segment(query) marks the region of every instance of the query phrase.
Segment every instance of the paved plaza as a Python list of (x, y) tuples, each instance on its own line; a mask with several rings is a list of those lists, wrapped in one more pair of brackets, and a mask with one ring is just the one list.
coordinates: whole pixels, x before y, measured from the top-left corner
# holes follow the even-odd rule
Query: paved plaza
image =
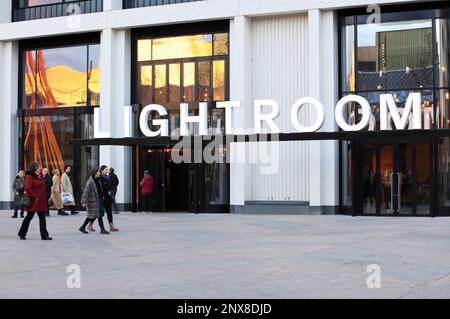
[[(37, 216), (33, 221), (26, 241), (20, 241), (16, 234), (22, 219), (10, 219), (10, 212), (0, 211), (0, 298), (311, 298), (450, 298), (450, 218), (373, 218), (341, 216), (243, 215), (147, 214), (123, 213), (115, 217), (121, 232), (107, 236), (96, 234), (83, 235), (77, 230), (85, 215), (62, 217), (54, 215), (48, 219), (48, 229), (54, 241), (48, 242), (40, 241)], [(367, 268), (371, 263), (381, 266), (381, 289), (369, 289), (366, 282), (368, 277)], [(79, 265), (81, 270), (81, 289), (67, 288), (67, 267), (73, 264)]]

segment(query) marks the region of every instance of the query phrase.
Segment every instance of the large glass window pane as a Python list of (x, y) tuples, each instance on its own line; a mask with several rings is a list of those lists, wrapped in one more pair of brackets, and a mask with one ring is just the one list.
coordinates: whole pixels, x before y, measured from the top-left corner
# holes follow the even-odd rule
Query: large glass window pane
[(450, 61), (450, 20), (446, 19), (436, 19), (436, 46), (438, 58), (437, 65), (438, 83), (438, 87), (449, 87), (450, 85), (449, 71)]
[(37, 62), (38, 74), (37, 89), (38, 99), (37, 101), (38, 107), (63, 107), (86, 106), (87, 98), (87, 46), (78, 46), (74, 47), (69, 47), (49, 49), (37, 50)]
[(351, 92), (355, 91), (355, 76), (356, 78), (355, 69), (355, 60), (354, 33), (354, 26), (352, 25), (350, 26), (345, 26), (342, 30), (342, 90), (345, 92)]
[(169, 67), (169, 101), (172, 102), (180, 102), (181, 88), (180, 82), (181, 78), (181, 69), (180, 64), (170, 64)]
[(438, 100), (437, 115), (438, 121), (437, 125), (439, 129), (446, 129), (450, 128), (450, 90), (444, 89), (446, 90), (438, 90), (438, 95), (437, 93)]
[(195, 57), (212, 56), (212, 34), (207, 34), (205, 35), (198, 35), (174, 37), (155, 39), (153, 39), (152, 49), (153, 53), (153, 60), (155, 60), (185, 58)]
[(439, 198), (439, 202), (440, 206), (445, 207), (450, 207), (450, 138), (443, 138), (438, 146), (438, 155), (437, 157), (438, 161), (437, 178), (438, 182)]
[(225, 61), (221, 60), (217, 61), (213, 61), (213, 92), (214, 100), (217, 101), (224, 101), (225, 99)]
[(26, 168), (28, 164), (35, 161), (40, 163), (41, 167), (46, 167), (52, 170), (57, 168), (63, 171), (65, 165), (73, 165), (73, 147), (69, 145), (68, 140), (74, 138), (74, 122), (72, 116), (41, 116), (37, 117), (25, 117), (23, 145), (24, 153), (24, 165)]
[(395, 22), (376, 24), (358, 25), (358, 90), (408, 89), (433, 87), (432, 25), (431, 20), (421, 20), (417, 21)]
[(158, 103), (165, 103), (166, 101), (166, 70), (166, 65), (156, 65), (155, 68), (155, 102)]
[(229, 47), (228, 34), (226, 33), (222, 33), (220, 34), (215, 34), (214, 37), (214, 55), (227, 55), (228, 53)]
[(57, 3), (61, 3), (64, 1), (62, 0), (23, 0), (25, 1), (21, 1), (21, 6), (24, 7), (38, 6)]
[(191, 62), (187, 63), (184, 63), (183, 70), (183, 76), (184, 74), (183, 81), (184, 88), (183, 95), (183, 100), (186, 102), (190, 102), (195, 101), (195, 87), (196, 83), (195, 78), (196, 80), (195, 67), (195, 63)]
[(152, 103), (153, 85), (153, 71), (152, 73), (153, 68), (152, 65), (145, 65), (140, 67), (140, 85), (139, 89), (140, 103), (144, 106), (148, 105)]
[(209, 61), (207, 62), (199, 62), (198, 65), (198, 72), (199, 92), (199, 100), (202, 101), (209, 101), (210, 79), (210, 63)]
[(100, 106), (100, 44), (94, 45), (88, 45), (89, 52), (88, 59), (88, 71), (87, 75), (88, 79), (88, 100), (91, 106)]
[(36, 108), (36, 99), (37, 95), (36, 84), (36, 51), (32, 51), (25, 51), (23, 59), (24, 63), (24, 77), (23, 81), (24, 85), (24, 94), (22, 104), (22, 108), (27, 109)]
[(138, 61), (148, 61), (152, 60), (152, 40), (150, 39), (142, 39), (137, 41), (137, 51)]

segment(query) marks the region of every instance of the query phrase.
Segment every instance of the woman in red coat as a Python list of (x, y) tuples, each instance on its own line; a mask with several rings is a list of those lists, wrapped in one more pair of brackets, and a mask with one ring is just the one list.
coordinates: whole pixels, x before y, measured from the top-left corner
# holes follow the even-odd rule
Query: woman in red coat
[(41, 238), (43, 240), (52, 240), (47, 231), (46, 226), (46, 220), (45, 215), (48, 207), (46, 193), (45, 184), (40, 174), (40, 167), (38, 163), (29, 163), (28, 170), (26, 173), (25, 182), (25, 190), (24, 197), (31, 198), (31, 207), (24, 207), (28, 214), (23, 221), (22, 225), (18, 234), (21, 240), (26, 240), (26, 236), (28, 231), (29, 225), (36, 212), (39, 218)]
[(141, 188), (142, 199), (143, 207), (144, 211), (148, 213), (152, 213), (152, 199), (154, 184), (153, 178), (150, 175), (149, 171), (145, 170), (147, 171), (144, 171), (144, 176), (140, 184)]

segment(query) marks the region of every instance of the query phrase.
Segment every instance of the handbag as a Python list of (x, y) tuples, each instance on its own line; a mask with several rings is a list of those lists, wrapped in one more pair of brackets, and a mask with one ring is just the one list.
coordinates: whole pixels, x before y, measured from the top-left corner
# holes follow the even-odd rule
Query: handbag
[(20, 205), (26, 208), (30, 208), (32, 205), (32, 199), (28, 197), (22, 196), (20, 201)]
[(63, 205), (65, 205), (69, 204), (74, 203), (74, 200), (71, 194), (66, 192), (62, 192), (64, 193), (61, 193), (61, 197)]

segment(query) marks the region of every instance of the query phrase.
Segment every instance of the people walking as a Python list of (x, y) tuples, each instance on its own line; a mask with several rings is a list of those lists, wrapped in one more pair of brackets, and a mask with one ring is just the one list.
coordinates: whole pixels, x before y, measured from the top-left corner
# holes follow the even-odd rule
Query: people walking
[(110, 229), (111, 232), (115, 232), (119, 231), (119, 229), (115, 227), (113, 217), (112, 210), (112, 206), (113, 200), (110, 193), (111, 191), (111, 184), (109, 178), (109, 169), (106, 165), (102, 165), (100, 168), (100, 181), (102, 188), (104, 197), (104, 201), (105, 211), (107, 215), (108, 220)]
[(92, 232), (95, 231), (92, 226), (95, 220), (97, 219), (101, 230), (100, 234), (110, 234), (106, 230), (103, 223), (104, 209), (104, 199), (102, 187), (100, 181), (100, 173), (98, 169), (92, 169), (90, 173), (90, 177), (87, 181), (85, 189), (82, 196), (81, 202), (82, 206), (86, 208), (87, 212), (87, 217), (83, 224), (79, 230), (84, 234), (88, 233), (85, 227), (89, 225), (88, 230)]
[(112, 198), (113, 202), (112, 203), (112, 209), (114, 214), (119, 214), (119, 210), (118, 205), (116, 202), (116, 196), (119, 183), (119, 180), (115, 172), (114, 168), (111, 167), (109, 170), (109, 178), (111, 186), (111, 189), (110, 194)]
[(69, 175), (71, 171), (71, 166), (67, 166), (63, 169), (66, 171), (62, 174), (61, 181), (61, 191), (63, 196), (67, 195), (68, 194), (70, 195), (71, 199), (69, 202), (65, 203), (63, 202), (64, 205), (69, 206), (71, 213), (71, 215), (75, 215), (80, 213), (75, 210), (75, 204), (73, 190), (72, 184), (70, 180)]
[(18, 211), (20, 208), (20, 217), (24, 219), (24, 208), (22, 204), (22, 199), (24, 194), (25, 188), (25, 173), (22, 169), (17, 175), (15, 179), (12, 187), (15, 194), (14, 199), (14, 212), (12, 218), (17, 218), (18, 216)]
[(51, 191), (51, 195), (49, 203), (51, 206), (56, 208), (58, 212), (58, 215), (63, 216), (68, 216), (69, 214), (64, 211), (64, 208), (61, 196), (61, 188), (62, 190), (61, 182), (60, 173), (59, 169), (55, 169), (53, 172), (52, 184)]
[(45, 212), (47, 211), (48, 207), (46, 199), (45, 185), (40, 173), (40, 167), (38, 163), (34, 162), (29, 164), (25, 179), (25, 189), (24, 196), (30, 199), (30, 206), (26, 207), (27, 215), (24, 219), (18, 235), (21, 240), (26, 240), (26, 236), (29, 228), (30, 223), (36, 213), (38, 214), (39, 220), (41, 239), (44, 240), (52, 240), (46, 228), (46, 221)]
[[(51, 189), (53, 184), (52, 177), (51, 177), (47, 168), (44, 168), (43, 171), (43, 178), (45, 185), (47, 199), (47, 203), (48, 203), (51, 197)], [(46, 213), (46, 216), (50, 216), (49, 207)]]
[(145, 170), (147, 171), (144, 171), (144, 176), (140, 184), (141, 188), (142, 199), (143, 207), (144, 211), (148, 213), (152, 213), (152, 202), (154, 183), (152, 176), (151, 176), (149, 171)]

